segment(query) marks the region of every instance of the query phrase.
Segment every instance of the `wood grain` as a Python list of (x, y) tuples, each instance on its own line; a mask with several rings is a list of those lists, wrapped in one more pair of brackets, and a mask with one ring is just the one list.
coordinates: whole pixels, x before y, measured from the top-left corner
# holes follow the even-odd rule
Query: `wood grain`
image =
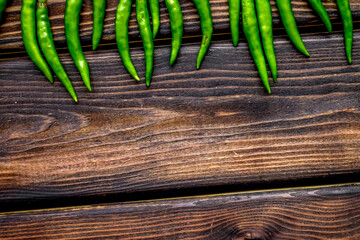
[(329, 239), (355, 240), (360, 238), (360, 185), (349, 185), (340, 187), (327, 187), (307, 189), (294, 189), (265, 192), (242, 193), (214, 196), (183, 199), (87, 206), (74, 208), (56, 209), (0, 214), (0, 238), (5, 240), (26, 239), (167, 239), (212, 239), (216, 240), (227, 239), (250, 240)]
[[(79, 104), (74, 104), (59, 82), (51, 85), (27, 57), (3, 59), (0, 63), (0, 201), (5, 202), (80, 196), (101, 196), (105, 194), (130, 193), (158, 190), (185, 189), (195, 187), (297, 180), (308, 178), (360, 173), (360, 90), (359, 73), (360, 45), (354, 44), (354, 62), (351, 66), (346, 63), (342, 34), (327, 35), (306, 35), (304, 40), (312, 57), (306, 58), (299, 54), (289, 42), (277, 36), (275, 45), (278, 58), (279, 82), (272, 85), (273, 95), (267, 95), (264, 91), (246, 44), (241, 43), (238, 48), (233, 48), (230, 43), (214, 42), (200, 70), (196, 72), (195, 65), (199, 44), (183, 46), (177, 65), (172, 68), (168, 68), (169, 47), (158, 47), (155, 52), (155, 69), (152, 85), (148, 90), (143, 83), (136, 84), (122, 66), (116, 49), (85, 53), (90, 65), (94, 92), (87, 92), (68, 54), (60, 54), (61, 59), (74, 84), (80, 100)], [(132, 56), (141, 78), (145, 75), (142, 49), (132, 49)], [(360, 43), (360, 32), (355, 32), (355, 43)]]
[[(21, 34), (20, 23), (21, 0), (14, 0), (9, 2), (4, 14), (3, 23), (0, 28), (0, 52), (24, 50)], [(64, 29), (64, 17), (65, 1), (55, 0), (48, 0), (50, 20), (55, 43), (58, 48), (66, 47)], [(293, 0), (292, 3), (297, 22), (301, 32), (305, 32), (304, 27), (310, 27), (309, 31), (313, 30), (314, 26), (321, 26), (320, 30), (326, 31), (320, 20), (309, 7), (307, 1), (303, 0)], [(230, 33), (229, 27), (228, 4), (228, 0), (210, 0), (213, 18), (215, 34), (220, 33)], [(201, 34), (199, 18), (193, 3), (189, 0), (180, 0), (181, 5), (184, 17), (184, 36), (195, 36)], [(107, 6), (102, 44), (112, 44), (112, 48), (116, 49), (115, 38), (115, 14), (118, 1), (112, 0), (108, 0)], [(84, 0), (80, 27), (82, 46), (91, 45), (92, 25), (92, 0)], [(160, 0), (161, 25), (158, 37), (160, 39), (171, 37), (168, 13), (164, 1)], [(334, 24), (340, 25), (341, 21), (336, 7), (335, 0), (328, 2), (323, 2)], [(130, 21), (129, 34), (131, 41), (139, 41), (140, 38), (136, 21), (134, 5)], [(350, 0), (354, 17), (354, 21), (359, 21), (360, 11), (360, 2), (357, 0)], [(275, 28), (282, 28), (275, 4), (275, 1), (271, 1), (273, 11)]]

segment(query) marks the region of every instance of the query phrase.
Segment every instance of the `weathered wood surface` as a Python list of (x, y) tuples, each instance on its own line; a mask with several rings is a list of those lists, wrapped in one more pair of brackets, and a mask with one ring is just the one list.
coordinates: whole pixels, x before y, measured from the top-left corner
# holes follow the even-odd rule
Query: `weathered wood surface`
[[(20, 18), (21, 0), (14, 0), (9, 2), (4, 15), (3, 23), (0, 28), (0, 53), (9, 50), (13, 51), (24, 50), (22, 41), (20, 25)], [(54, 39), (57, 47), (65, 47), (64, 22), (63, 17), (65, 6), (65, 0), (48, 0), (50, 20), (52, 25)], [(317, 25), (322, 27), (322, 31), (326, 31), (318, 17), (314, 13), (312, 9), (310, 9), (306, 0), (292, 0), (292, 3), (297, 22), (300, 27), (300, 32), (305, 31), (301, 27), (311, 26), (310, 31)], [(214, 29), (215, 33), (229, 33), (228, 0), (210, 0), (214, 24)], [(201, 34), (200, 27), (199, 18), (193, 3), (189, 0), (180, 0), (184, 17), (184, 34), (187, 36), (192, 35), (192, 36)], [(80, 26), (82, 46), (91, 45), (92, 25), (92, 0), (84, 0)], [(116, 48), (115, 39), (115, 14), (118, 1), (112, 0), (107, 2), (108, 6), (106, 12), (104, 31), (102, 43), (112, 43), (112, 48)], [(160, 0), (161, 12), (161, 26), (158, 38), (167, 38), (171, 37), (168, 13), (164, 1)], [(341, 24), (335, 0), (323, 3), (334, 23)], [(131, 41), (139, 41), (140, 37), (138, 31), (135, 14), (135, 9), (133, 9), (133, 13), (130, 20), (129, 33)], [(360, 1), (356, 0), (350, 0), (352, 10), (354, 17), (354, 21), (359, 21), (360, 9)], [(282, 28), (275, 3), (275, 1), (271, 1), (273, 7), (274, 23), (275, 28)]]
[(344, 239), (353, 240), (360, 239), (360, 185), (349, 185), (340, 187), (283, 190), (279, 191), (243, 193), (215, 196), (170, 200), (116, 204), (87, 206), (72, 208), (9, 213), (0, 213), (0, 238), (5, 240), (16, 239), (164, 239), (168, 240), (177, 239), (212, 239), (217, 240), (226, 239), (253, 240), (326, 239)]
[[(278, 57), (279, 82), (272, 85), (273, 95), (265, 94), (246, 44), (242, 43), (235, 49), (228, 43), (213, 43), (200, 71), (195, 70), (196, 55), (199, 48), (198, 44), (183, 46), (179, 60), (173, 68), (168, 68), (169, 46), (156, 48), (154, 78), (150, 88), (135, 83), (121, 65), (120, 58), (116, 49), (85, 53), (90, 65), (94, 92), (87, 92), (68, 54), (60, 54), (61, 59), (74, 84), (80, 99), (79, 104), (74, 104), (58, 81), (52, 86), (26, 56), (0, 60), (0, 202), (35, 199), (82, 196), (98, 196), (115, 193), (133, 193), (154, 190), (171, 190), (207, 186), (272, 182), (346, 174), (360, 173), (360, 60), (360, 33), (355, 31), (354, 62), (351, 66), (346, 63), (342, 34), (303, 36), (312, 58), (301, 56), (288, 41), (276, 38), (275, 46)], [(143, 49), (133, 49), (131, 53), (141, 78), (144, 74)]]

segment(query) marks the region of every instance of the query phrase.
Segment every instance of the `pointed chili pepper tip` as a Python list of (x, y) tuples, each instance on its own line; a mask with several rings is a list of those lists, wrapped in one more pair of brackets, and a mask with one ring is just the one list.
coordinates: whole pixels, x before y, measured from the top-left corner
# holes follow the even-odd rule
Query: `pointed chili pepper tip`
[(46, 77), (49, 81), (49, 82), (53, 84), (54, 82), (53, 77), (50, 73), (46, 73), (45, 75)]
[(87, 87), (88, 91), (90, 91), (91, 93), (92, 89), (90, 85), (85, 86)]
[(179, 52), (181, 46), (183, 33), (183, 17), (180, 4), (178, 0), (165, 0), (165, 3), (169, 13), (171, 30), (172, 36), (171, 47), (170, 66), (174, 64)]
[(155, 39), (157, 34), (157, 32), (158, 31), (154, 30), (153, 35), (153, 39)]
[(310, 57), (310, 54), (306, 51), (308, 50), (304, 50), (303, 54), (308, 57)]
[(72, 96), (74, 101), (75, 101), (77, 104), (78, 100), (76, 96)]
[(267, 90), (269, 94), (271, 94), (271, 90), (270, 87), (266, 87)]
[(197, 64), (197, 69), (198, 71), (201, 65), (201, 61), (198, 61)]
[(327, 29), (329, 33), (332, 33), (332, 26), (330, 25), (331, 26), (327, 26)]

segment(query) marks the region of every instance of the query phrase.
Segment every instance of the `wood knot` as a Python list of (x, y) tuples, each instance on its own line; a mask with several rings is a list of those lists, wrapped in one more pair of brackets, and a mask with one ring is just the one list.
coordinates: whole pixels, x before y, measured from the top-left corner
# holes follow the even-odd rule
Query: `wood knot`
[(250, 232), (246, 232), (244, 235), (243, 239), (246, 240), (263, 240), (268, 239), (263, 232), (259, 231), (252, 231)]

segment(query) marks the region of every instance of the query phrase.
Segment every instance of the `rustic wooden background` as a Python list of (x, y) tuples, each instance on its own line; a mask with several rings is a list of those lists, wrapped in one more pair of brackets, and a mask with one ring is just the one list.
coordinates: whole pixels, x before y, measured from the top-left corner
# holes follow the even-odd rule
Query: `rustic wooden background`
[[(334, 0), (324, 3), (333, 23), (334, 33), (330, 35), (305, 1), (292, 1), (299, 28), (311, 56), (307, 58), (298, 53), (286, 36), (273, 1), (275, 48), (278, 61), (279, 81), (271, 84), (273, 94), (265, 94), (242, 32), (239, 47), (232, 46), (228, 20), (227, 0), (211, 0), (215, 34), (214, 39), (200, 69), (196, 71), (196, 59), (201, 37), (199, 19), (192, 1), (180, 0), (184, 16), (184, 43), (175, 66), (169, 67), (171, 32), (165, 4), (161, 0), (161, 26), (155, 49), (154, 72), (151, 87), (146, 89), (144, 82), (136, 83), (125, 70), (118, 54), (114, 37), (114, 18), (117, 1), (108, 1), (103, 39), (98, 51), (91, 51), (92, 1), (84, 0), (81, 22), (81, 39), (90, 68), (93, 93), (87, 92), (67, 50), (64, 37), (63, 16), (65, 1), (48, 1), (49, 13), (56, 45), (62, 62), (74, 85), (80, 101), (75, 105), (58, 80), (52, 86), (30, 60), (23, 48), (19, 21), (21, 1), (9, 1), (0, 30), (0, 211), (0, 239), (31, 238), (114, 238), (121, 237), (144, 239), (276, 239), (360, 239), (359, 185), (279, 190), (260, 193), (242, 193), (186, 199), (155, 200), (161, 198), (278, 187), (288, 187), (360, 181), (360, 1), (351, 0), (354, 24), (353, 65), (347, 64), (344, 50), (342, 24)], [(130, 25), (131, 55), (140, 77), (144, 77), (144, 58), (135, 18), (132, 14)], [(37, 208), (96, 204), (106, 204), (46, 210), (33, 210)], [(153, 199), (149, 202), (109, 204), (113, 201)], [(27, 212), (5, 213), (23, 209)]]

